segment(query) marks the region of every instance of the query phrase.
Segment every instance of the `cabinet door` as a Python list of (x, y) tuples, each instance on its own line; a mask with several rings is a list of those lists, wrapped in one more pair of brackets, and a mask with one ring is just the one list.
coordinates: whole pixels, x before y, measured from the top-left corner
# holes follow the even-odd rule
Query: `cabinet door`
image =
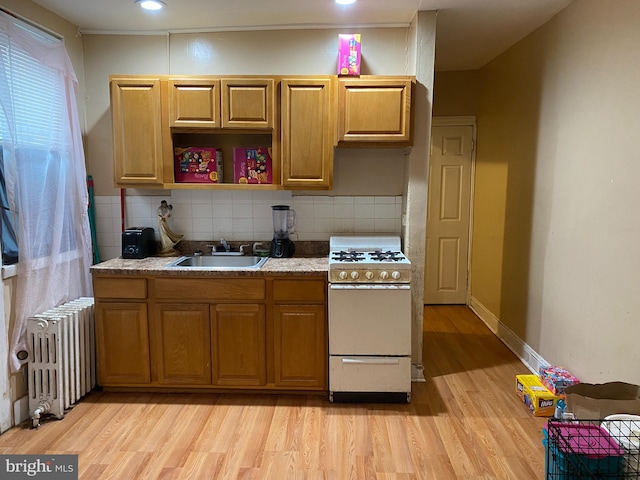
[(282, 129), (282, 185), (289, 187), (330, 189), (332, 185), (334, 142), (335, 138), (335, 106), (334, 83), (330, 77), (322, 79), (286, 79), (281, 81), (281, 93), (282, 109), (281, 113)]
[(274, 125), (274, 79), (222, 79), (222, 128), (249, 129), (272, 129)]
[(220, 128), (220, 81), (213, 79), (169, 79), (169, 110), (170, 126), (175, 127), (208, 128)]
[(411, 140), (411, 89), (412, 81), (408, 79), (339, 79), (339, 132), (338, 137), (340, 142), (368, 142), (409, 144)]
[(152, 344), (152, 356), (158, 383), (164, 385), (211, 385), (211, 354), (209, 312), (209, 305), (203, 304), (158, 304), (155, 310), (155, 314), (150, 320)]
[(147, 308), (146, 303), (115, 303), (97, 301), (95, 307), (98, 381), (101, 386), (134, 385), (150, 384), (150, 365)]
[(123, 186), (141, 185), (139, 186), (163, 185), (163, 145), (164, 139), (163, 130), (164, 126), (161, 99), (161, 81), (157, 78), (111, 78), (111, 105), (113, 136), (114, 173), (116, 185)]
[(258, 386), (266, 384), (266, 364), (265, 309), (264, 305), (237, 304), (211, 306), (212, 325), (213, 365), (214, 384), (229, 386)]
[(296, 387), (327, 388), (327, 374), (328, 352), (325, 305), (275, 305), (274, 310), (274, 356), (275, 384), (279, 387), (291, 388)]

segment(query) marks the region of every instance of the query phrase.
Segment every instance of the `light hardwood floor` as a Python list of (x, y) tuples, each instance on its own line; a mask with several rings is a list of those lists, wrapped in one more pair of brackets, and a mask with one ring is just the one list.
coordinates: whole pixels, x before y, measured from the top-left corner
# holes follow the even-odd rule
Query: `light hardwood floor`
[(330, 404), (326, 398), (306, 395), (144, 394), (92, 392), (73, 408), (62, 421), (44, 420), (39, 430), (30, 430), (27, 424), (10, 430), (0, 437), (0, 454), (78, 453), (80, 479), (339, 479), (543, 479), (544, 459), (541, 430), (546, 420), (533, 417), (515, 394), (515, 375), (530, 372), (465, 306), (425, 307), (424, 347), (425, 383), (413, 383), (412, 402), (407, 405)]

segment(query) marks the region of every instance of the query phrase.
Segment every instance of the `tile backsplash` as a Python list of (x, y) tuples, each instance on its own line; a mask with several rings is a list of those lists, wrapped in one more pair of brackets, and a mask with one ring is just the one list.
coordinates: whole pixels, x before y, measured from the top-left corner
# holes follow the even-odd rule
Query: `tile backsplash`
[[(184, 235), (184, 240), (219, 242), (221, 238), (233, 241), (270, 241), (273, 235), (271, 206), (279, 204), (290, 205), (296, 212), (295, 232), (291, 239), (303, 241), (327, 241), (331, 235), (344, 234), (400, 234), (403, 196), (304, 196), (292, 195), (292, 191), (172, 190), (161, 196), (126, 196), (124, 227), (154, 227), (158, 239), (156, 210), (163, 199), (174, 206), (170, 226), (176, 232)], [(96, 228), (101, 261), (121, 256), (121, 236), (122, 224), (120, 196), (95, 196)]]

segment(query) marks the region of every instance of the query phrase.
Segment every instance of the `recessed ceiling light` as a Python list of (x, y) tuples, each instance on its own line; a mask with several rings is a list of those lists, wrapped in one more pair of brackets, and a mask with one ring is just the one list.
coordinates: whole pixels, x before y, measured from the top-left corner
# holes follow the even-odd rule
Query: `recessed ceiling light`
[(336, 4), (341, 5), (349, 5), (355, 3), (356, 0), (335, 0)]
[(135, 0), (135, 3), (139, 4), (143, 9), (150, 10), (158, 10), (162, 9), (162, 8), (167, 5), (162, 1), (158, 0)]

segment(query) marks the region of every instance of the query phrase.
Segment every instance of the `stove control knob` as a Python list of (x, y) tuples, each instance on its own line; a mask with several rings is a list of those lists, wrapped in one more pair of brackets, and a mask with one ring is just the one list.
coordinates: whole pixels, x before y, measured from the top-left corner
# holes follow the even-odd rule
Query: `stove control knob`
[(374, 278), (374, 273), (370, 271), (367, 271), (365, 274), (366, 279), (370, 280)]
[(359, 273), (356, 271), (352, 271), (350, 275), (351, 279), (355, 280), (359, 278)]
[(400, 279), (401, 275), (400, 272), (396, 271), (393, 271), (391, 275), (394, 280), (396, 280)]
[(382, 280), (386, 280), (389, 276), (389, 273), (387, 271), (384, 271), (380, 272), (380, 277)]
[(343, 280), (347, 279), (348, 275), (346, 271), (340, 271), (338, 277), (342, 280)]

